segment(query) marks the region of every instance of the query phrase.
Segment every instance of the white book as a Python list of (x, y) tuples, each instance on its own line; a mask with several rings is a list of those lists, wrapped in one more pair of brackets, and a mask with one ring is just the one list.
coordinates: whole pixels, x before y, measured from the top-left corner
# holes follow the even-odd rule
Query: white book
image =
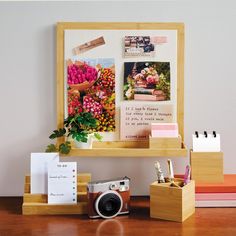
[(48, 203), (51, 204), (76, 204), (77, 202), (77, 163), (75, 162), (60, 162), (58, 163), (50, 163), (48, 167)]
[(205, 200), (203, 201), (195, 201), (195, 207), (236, 207), (236, 200), (209, 200), (205, 201)]
[(31, 153), (31, 162), (30, 173), (31, 171), (30, 185), (31, 191), (30, 189), (31, 194), (47, 194), (48, 187), (47, 183), (48, 177), (47, 179), (48, 169), (48, 163), (53, 162), (59, 162), (59, 154), (57, 153)]

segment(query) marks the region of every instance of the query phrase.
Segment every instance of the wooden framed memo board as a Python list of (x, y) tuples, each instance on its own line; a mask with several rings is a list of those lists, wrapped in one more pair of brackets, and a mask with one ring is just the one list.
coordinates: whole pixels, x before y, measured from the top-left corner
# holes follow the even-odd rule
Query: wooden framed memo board
[(145, 141), (148, 137), (148, 133), (142, 133), (141, 130), (148, 127), (153, 122), (177, 122), (180, 134), (184, 141), (184, 23), (120, 23), (116, 22), (110, 23), (61, 22), (57, 24), (57, 127), (62, 127), (65, 118), (83, 111), (90, 112), (99, 122), (96, 132), (101, 132), (104, 141)]

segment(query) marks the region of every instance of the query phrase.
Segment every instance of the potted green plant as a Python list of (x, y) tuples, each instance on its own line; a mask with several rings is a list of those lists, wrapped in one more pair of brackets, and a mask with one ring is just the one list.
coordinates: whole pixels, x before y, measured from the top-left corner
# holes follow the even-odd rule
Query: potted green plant
[[(58, 147), (54, 144), (51, 144), (47, 146), (46, 152), (59, 152), (63, 154), (67, 154), (70, 152), (71, 148), (71, 143), (68, 139), (71, 137), (74, 141), (76, 146), (80, 148), (90, 148), (91, 144), (91, 139), (94, 138), (100, 141), (101, 141), (102, 137), (99, 133), (94, 132), (95, 128), (97, 127), (98, 123), (97, 119), (94, 118), (91, 113), (87, 112), (82, 112), (73, 116), (69, 116), (65, 119), (64, 123), (64, 127), (57, 130), (52, 131), (54, 132), (48, 137), (51, 139), (59, 138), (64, 136), (65, 138), (66, 136), (65, 142), (61, 143)], [(88, 145), (83, 145), (83, 144), (87, 144)]]

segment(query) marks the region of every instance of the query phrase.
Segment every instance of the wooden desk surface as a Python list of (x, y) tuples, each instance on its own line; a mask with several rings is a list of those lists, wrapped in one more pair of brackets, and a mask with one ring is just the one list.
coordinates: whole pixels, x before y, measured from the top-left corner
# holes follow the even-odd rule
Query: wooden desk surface
[(114, 219), (106, 220), (99, 219), (93, 220), (88, 219), (87, 216), (25, 216), (21, 215), (22, 198), (18, 197), (0, 197), (0, 236), (16, 236), (21, 235), (28, 236), (32, 235), (37, 236), (53, 235), (62, 236), (72, 236), (74, 235), (85, 236), (89, 235), (94, 236), (122, 235), (139, 236), (139, 235), (146, 236), (150, 235), (157, 236), (157, 235), (164, 236), (180, 235), (191, 236), (204, 236), (209, 235), (216, 236), (220, 235), (227, 236), (236, 236), (236, 208), (197, 208), (196, 213), (184, 222), (180, 223), (166, 221), (149, 218), (149, 199), (146, 197), (133, 197), (131, 203), (131, 212), (129, 216), (119, 216)]

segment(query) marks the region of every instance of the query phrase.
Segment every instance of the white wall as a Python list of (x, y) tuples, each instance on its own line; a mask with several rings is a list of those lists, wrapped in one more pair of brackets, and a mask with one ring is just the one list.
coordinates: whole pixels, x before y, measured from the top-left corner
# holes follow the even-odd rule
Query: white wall
[[(48, 136), (56, 126), (55, 55), (55, 23), (61, 21), (125, 21), (168, 22), (184, 22), (186, 29), (185, 95), (185, 134), (187, 146), (191, 148), (191, 134), (196, 130), (217, 130), (222, 136), (222, 149), (225, 155), (225, 173), (236, 173), (235, 142), (234, 134), (236, 130), (235, 120), (236, 112), (236, 100), (235, 96), (236, 80), (235, 72), (236, 64), (235, 56), (236, 52), (236, 1), (187, 1), (181, 0), (175, 1), (140, 2), (61, 2), (23, 2), (0, 2), (0, 95), (0, 195), (22, 195), (24, 175), (29, 172), (29, 163), (30, 153), (43, 151), (49, 141)], [(79, 164), (79, 170), (91, 172), (94, 179), (107, 178), (125, 175), (131, 176), (132, 181), (132, 195), (148, 194), (148, 186), (155, 178), (153, 163), (158, 158), (76, 158)], [(176, 173), (182, 173), (188, 158), (175, 158), (174, 161)], [(166, 158), (159, 158), (162, 164), (166, 163)]]

